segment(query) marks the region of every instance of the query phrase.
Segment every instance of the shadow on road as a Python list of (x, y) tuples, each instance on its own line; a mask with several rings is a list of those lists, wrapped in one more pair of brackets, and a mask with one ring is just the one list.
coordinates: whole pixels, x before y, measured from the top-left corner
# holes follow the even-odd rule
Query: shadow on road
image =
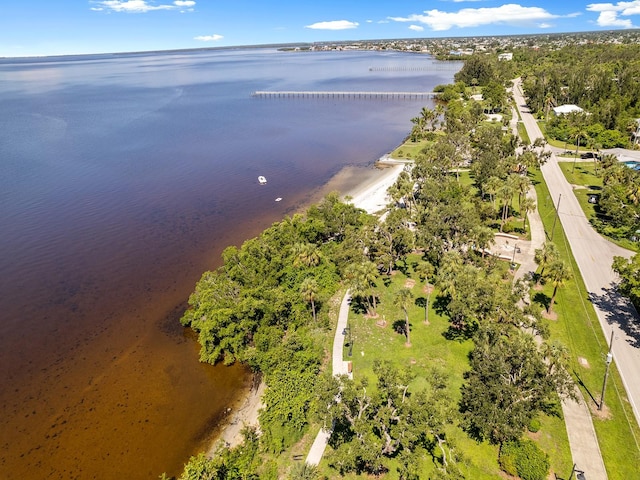
[(606, 320), (609, 325), (615, 325), (622, 329), (626, 334), (628, 343), (635, 348), (640, 348), (640, 324), (636, 319), (636, 314), (634, 309), (629, 300), (621, 296), (616, 290), (614, 284), (608, 288), (604, 289), (603, 295), (597, 295), (593, 293), (589, 293), (589, 298), (593, 304), (597, 306), (606, 316)]

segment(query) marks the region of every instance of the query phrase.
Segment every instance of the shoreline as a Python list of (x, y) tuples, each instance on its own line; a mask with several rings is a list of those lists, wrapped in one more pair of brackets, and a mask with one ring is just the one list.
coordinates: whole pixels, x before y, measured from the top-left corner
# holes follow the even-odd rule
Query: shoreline
[[(330, 187), (335, 184), (343, 185), (340, 195), (344, 202), (345, 197), (351, 197), (350, 203), (370, 213), (376, 213), (385, 207), (388, 203), (387, 190), (395, 181), (404, 168), (404, 163), (387, 162), (381, 160), (375, 163), (375, 169), (367, 167), (367, 172), (363, 175), (362, 169), (346, 166), (328, 182), (323, 190), (331, 191)], [(228, 414), (219, 425), (219, 433), (206, 450), (207, 457), (212, 457), (219, 446), (224, 445), (231, 448), (240, 444), (243, 440), (242, 431), (245, 426), (259, 427), (258, 415), (260, 410), (263, 406), (262, 397), (267, 386), (262, 380), (257, 388), (250, 387), (244, 396), (239, 396), (237, 401), (227, 409)], [(345, 188), (344, 186), (354, 182), (355, 177), (361, 180), (355, 184)]]
[(359, 208), (364, 209), (367, 213), (374, 214), (385, 208), (389, 200), (388, 198), (387, 191), (395, 182), (399, 175), (405, 169), (405, 163), (387, 163), (380, 161), (376, 163), (376, 168), (382, 170), (379, 174), (368, 180), (363, 182), (343, 196), (343, 200), (347, 196), (351, 197), (350, 203)]

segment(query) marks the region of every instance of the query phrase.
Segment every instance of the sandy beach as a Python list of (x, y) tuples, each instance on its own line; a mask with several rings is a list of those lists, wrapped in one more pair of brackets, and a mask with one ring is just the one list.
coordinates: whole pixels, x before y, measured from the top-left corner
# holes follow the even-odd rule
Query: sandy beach
[(378, 175), (360, 185), (348, 194), (351, 198), (351, 202), (357, 207), (363, 209), (369, 213), (375, 213), (380, 211), (385, 208), (389, 201), (387, 193), (388, 188), (394, 183), (404, 168), (404, 164), (386, 164), (381, 170)]
[[(345, 197), (351, 197), (351, 201), (356, 207), (361, 208), (370, 213), (376, 213), (383, 209), (388, 203), (387, 190), (395, 181), (404, 168), (403, 164), (384, 164), (383, 168), (371, 169), (363, 175), (361, 171), (352, 171), (347, 169), (339, 174), (340, 178), (337, 183), (351, 183), (343, 177), (357, 175), (361, 179), (361, 183), (343, 192)], [(220, 436), (213, 442), (208, 451), (208, 455), (212, 456), (219, 445), (223, 444), (232, 447), (239, 445), (242, 441), (242, 429), (246, 426), (259, 426), (258, 418), (259, 410), (263, 407), (262, 398), (266, 385), (262, 381), (257, 389), (251, 389), (245, 398), (240, 401), (235, 407), (230, 407), (226, 422), (222, 428)]]

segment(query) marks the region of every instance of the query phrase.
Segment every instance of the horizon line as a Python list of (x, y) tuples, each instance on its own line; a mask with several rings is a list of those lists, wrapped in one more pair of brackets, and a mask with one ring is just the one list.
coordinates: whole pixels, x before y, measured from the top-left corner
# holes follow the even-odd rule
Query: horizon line
[(42, 55), (8, 56), (0, 56), (0, 60), (13, 59), (34, 59), (110, 55), (134, 55), (158, 53), (189, 52), (199, 51), (245, 49), (271, 48), (293, 46), (321, 45), (334, 44), (346, 44), (356, 42), (376, 42), (442, 40), (481, 38), (493, 38), (500, 37), (504, 38), (515, 37), (537, 37), (559, 35), (595, 34), (618, 33), (638, 33), (640, 29), (611, 29), (607, 30), (596, 30), (557, 32), (535, 33), (509, 34), (447, 36), (443, 37), (413, 37), (366, 39), (351, 39), (327, 41), (316, 41), (310, 42), (306, 41), (294, 42), (236, 45), (180, 48), (152, 50), (139, 50), (112, 52), (77, 53)]

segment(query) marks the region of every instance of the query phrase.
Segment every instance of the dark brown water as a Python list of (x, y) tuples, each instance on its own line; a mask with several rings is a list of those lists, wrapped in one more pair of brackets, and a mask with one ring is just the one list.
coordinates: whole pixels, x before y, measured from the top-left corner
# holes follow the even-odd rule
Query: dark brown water
[[(431, 90), (435, 84), (449, 82), (458, 64), (430, 74), (371, 73), (368, 67), (432, 62), (428, 58), (413, 55), (354, 52), (346, 54), (285, 54), (263, 50), (248, 50), (0, 61), (0, 478), (155, 478), (161, 473), (177, 474), (190, 455), (206, 447), (229, 406), (247, 389), (250, 379), (243, 368), (199, 365), (197, 342), (177, 323), (186, 301), (202, 271), (215, 267), (225, 245), (238, 244), (311, 200), (344, 165), (366, 166), (403, 139), (421, 103), (305, 100), (281, 101), (251, 99), (250, 91), (270, 89), (341, 90)], [(269, 184), (259, 187), (256, 176), (265, 174)]]

